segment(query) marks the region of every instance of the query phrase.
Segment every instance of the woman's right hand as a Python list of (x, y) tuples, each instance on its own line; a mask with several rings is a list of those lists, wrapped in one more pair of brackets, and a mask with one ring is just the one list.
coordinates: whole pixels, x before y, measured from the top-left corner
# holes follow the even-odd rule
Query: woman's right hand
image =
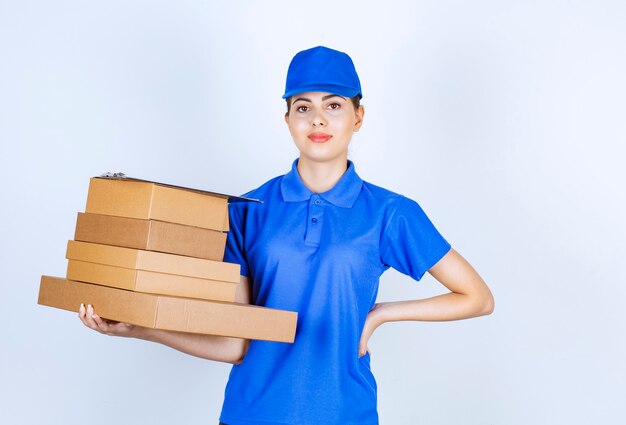
[(141, 332), (146, 329), (142, 327), (126, 323), (112, 321), (101, 318), (96, 314), (92, 306), (81, 304), (78, 315), (83, 324), (88, 327), (103, 334), (111, 336), (131, 337), (136, 338), (140, 337)]

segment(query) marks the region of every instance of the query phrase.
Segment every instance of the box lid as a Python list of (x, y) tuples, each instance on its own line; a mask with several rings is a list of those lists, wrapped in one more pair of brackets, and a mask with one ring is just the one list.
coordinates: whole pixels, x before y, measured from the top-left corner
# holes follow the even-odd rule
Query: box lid
[(232, 195), (198, 189), (162, 183), (160, 182), (135, 178), (128, 176), (120, 172), (111, 173), (110, 171), (99, 176), (94, 176), (94, 178), (107, 179), (119, 180), (134, 181), (148, 183), (152, 183), (160, 186), (190, 191), (202, 194), (205, 194), (228, 199), (228, 202), (255, 202), (262, 203), (263, 201), (256, 199)]

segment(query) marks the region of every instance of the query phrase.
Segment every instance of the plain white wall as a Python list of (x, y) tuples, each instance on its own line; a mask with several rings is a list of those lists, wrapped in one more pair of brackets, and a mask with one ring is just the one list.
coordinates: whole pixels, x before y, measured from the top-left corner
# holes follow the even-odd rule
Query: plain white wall
[[(353, 140), (351, 155), (362, 178), (416, 199), (454, 247), (467, 257), (489, 283), (497, 301), (493, 316), (462, 322), (386, 324), (371, 340), (372, 366), (379, 382), (379, 408), (382, 424), (624, 424), (626, 380), (623, 301), (626, 296), (624, 195), (626, 139), (626, 6), (621, 1), (483, 1), (297, 2), (0, 1), (0, 230), (2, 237), (0, 422), (5, 423), (89, 423), (216, 424), (229, 367), (183, 355), (171, 349), (141, 341), (104, 337), (85, 328), (73, 314), (36, 305), (40, 274), (65, 275), (65, 242), (72, 237), (77, 212), (84, 209), (89, 177), (106, 171), (229, 193), (242, 193), (287, 170), (297, 154), (283, 121), (282, 91), (288, 62), (298, 50), (322, 44), (350, 53), (362, 79), (366, 112), (364, 128)], [(419, 284), (391, 270), (381, 280), (380, 300), (417, 298), (443, 292), (429, 276)]]

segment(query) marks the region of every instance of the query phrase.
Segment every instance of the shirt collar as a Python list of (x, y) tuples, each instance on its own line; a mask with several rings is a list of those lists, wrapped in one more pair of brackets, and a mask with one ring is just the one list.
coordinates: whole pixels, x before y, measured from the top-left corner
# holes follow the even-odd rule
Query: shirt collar
[[(357, 175), (353, 162), (348, 160), (348, 168), (334, 187), (327, 191), (319, 194), (320, 197), (334, 205), (345, 208), (351, 208), (356, 200), (361, 191), (363, 180)], [(314, 193), (303, 184), (297, 169), (298, 158), (293, 162), (291, 171), (284, 175), (281, 181), (281, 191), (284, 202), (298, 202), (308, 200)]]

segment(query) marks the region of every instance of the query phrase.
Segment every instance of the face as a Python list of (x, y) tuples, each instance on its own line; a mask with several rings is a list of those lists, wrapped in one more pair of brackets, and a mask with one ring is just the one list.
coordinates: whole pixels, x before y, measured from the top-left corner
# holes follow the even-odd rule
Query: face
[(285, 119), (293, 139), (300, 152), (300, 157), (317, 162), (345, 161), (347, 157), (348, 147), (353, 133), (359, 130), (363, 121), (364, 110), (361, 105), (356, 111), (352, 102), (349, 98), (333, 94), (321, 92), (310, 92), (293, 95), (290, 109)]

